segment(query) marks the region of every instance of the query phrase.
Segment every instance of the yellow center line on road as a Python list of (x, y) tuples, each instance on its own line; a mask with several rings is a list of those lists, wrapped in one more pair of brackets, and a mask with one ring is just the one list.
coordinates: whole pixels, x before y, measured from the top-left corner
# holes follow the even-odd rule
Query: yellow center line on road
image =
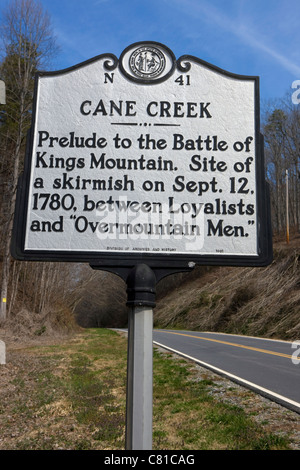
[(159, 330), (162, 332), (177, 335), (185, 336), (193, 338), (200, 339), (208, 341), (220, 343), (237, 347), (245, 349), (251, 350), (268, 354), (273, 355), (284, 357), (291, 359), (292, 355), (285, 354), (273, 351), (243, 345), (215, 339), (198, 336), (187, 334), (175, 332), (172, 332), (164, 330)]

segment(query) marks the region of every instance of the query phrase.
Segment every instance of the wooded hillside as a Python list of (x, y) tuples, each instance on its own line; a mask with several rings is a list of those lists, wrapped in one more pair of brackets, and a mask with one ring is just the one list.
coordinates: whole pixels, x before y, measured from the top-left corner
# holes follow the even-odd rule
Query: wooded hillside
[(291, 340), (299, 339), (300, 335), (300, 236), (295, 234), (288, 245), (284, 240), (278, 241), (274, 239), (274, 261), (269, 267), (257, 268), (237, 267), (199, 268), (199, 276), (196, 272), (183, 278), (181, 283), (167, 295), (163, 295), (159, 300), (155, 314), (155, 326), (166, 328), (184, 328), (192, 330), (224, 332), (228, 333)]

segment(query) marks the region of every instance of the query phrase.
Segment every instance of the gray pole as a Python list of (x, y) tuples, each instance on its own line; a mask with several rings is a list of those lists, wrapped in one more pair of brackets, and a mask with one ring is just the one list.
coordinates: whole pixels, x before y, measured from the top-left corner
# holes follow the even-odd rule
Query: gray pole
[(127, 393), (126, 416), (126, 450), (152, 450), (152, 445), (153, 373), (153, 311), (152, 309), (155, 305), (155, 286), (156, 280), (153, 271), (146, 265), (141, 265), (136, 266), (129, 275), (127, 281), (127, 287), (129, 312), (128, 323), (128, 347), (127, 370)]
[(0, 81), (0, 104), (6, 104), (6, 100), (5, 87), (5, 82), (1, 80)]
[(152, 413), (153, 367), (153, 340), (152, 336), (153, 312), (151, 308), (139, 307), (132, 307), (129, 313), (128, 336), (128, 365), (127, 396), (127, 403), (126, 450), (152, 450)]

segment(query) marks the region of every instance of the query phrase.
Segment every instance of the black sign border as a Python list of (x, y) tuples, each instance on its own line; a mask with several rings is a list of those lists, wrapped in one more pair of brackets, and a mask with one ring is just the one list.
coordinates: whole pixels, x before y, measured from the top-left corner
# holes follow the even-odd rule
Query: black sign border
[[(23, 174), (19, 178), (16, 201), (11, 248), (11, 254), (16, 260), (88, 263), (96, 269), (111, 270), (117, 273), (118, 269), (129, 269), (139, 264), (146, 264), (153, 269), (160, 269), (164, 268), (173, 270), (190, 269), (197, 265), (228, 266), (243, 266), (262, 267), (270, 264), (273, 258), (269, 187), (265, 180), (264, 150), (263, 137), (260, 128), (259, 77), (255, 76), (239, 75), (229, 72), (191, 55), (183, 55), (176, 61), (174, 54), (166, 46), (150, 40), (133, 44), (127, 47), (120, 56), (120, 61), (113, 53), (102, 54), (69, 68), (57, 71), (36, 73), (33, 106), (32, 126), (28, 133)], [(160, 80), (156, 79), (150, 83), (159, 83), (169, 78), (174, 72), (176, 68), (181, 72), (189, 72), (192, 61), (223, 75), (240, 80), (255, 81), (255, 106), (256, 166), (257, 228), (258, 255), (227, 255), (215, 254), (207, 255), (199, 253), (191, 254), (161, 253), (138, 252), (134, 253), (97, 251), (93, 252), (38, 250), (24, 250), (28, 206), (29, 186), (31, 170), (31, 151), (33, 147), (33, 141), (37, 102), (38, 79), (42, 76), (52, 76), (64, 74), (105, 58), (104, 69), (111, 71), (118, 67), (123, 74), (122, 58), (127, 50), (144, 44), (156, 46), (168, 51), (173, 60), (172, 70)], [(129, 77), (125, 71), (127, 78), (139, 83), (147, 85), (151, 82), (146, 79)]]

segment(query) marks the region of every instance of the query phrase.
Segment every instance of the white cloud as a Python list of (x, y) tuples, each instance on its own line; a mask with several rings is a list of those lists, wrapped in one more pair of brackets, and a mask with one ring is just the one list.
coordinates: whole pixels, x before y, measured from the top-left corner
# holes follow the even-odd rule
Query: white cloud
[[(278, 63), (281, 67), (295, 75), (300, 76), (300, 67), (292, 60), (282, 53), (277, 50), (275, 46), (271, 44), (270, 37), (266, 37), (264, 34), (260, 34), (257, 30), (249, 28), (243, 24), (243, 18), (239, 9), (239, 13), (238, 18), (231, 18), (218, 8), (211, 4), (203, 0), (199, 3), (198, 0), (175, 0), (178, 6), (184, 8), (185, 13), (193, 17), (203, 21), (203, 19), (223, 30), (228, 32), (235, 36), (245, 44), (258, 51), (262, 52)], [(268, 18), (269, 22), (275, 20), (276, 14), (273, 10), (272, 14), (274, 15), (273, 19), (269, 11)], [(261, 13), (258, 10), (257, 14), (258, 18)]]
[(281, 54), (274, 49), (263, 42), (261, 38), (257, 39), (257, 33), (249, 31), (244, 30), (241, 35), (241, 39), (247, 42), (250, 46), (262, 51), (274, 59), (284, 68), (288, 71), (295, 75), (300, 75), (300, 67), (291, 60)]

